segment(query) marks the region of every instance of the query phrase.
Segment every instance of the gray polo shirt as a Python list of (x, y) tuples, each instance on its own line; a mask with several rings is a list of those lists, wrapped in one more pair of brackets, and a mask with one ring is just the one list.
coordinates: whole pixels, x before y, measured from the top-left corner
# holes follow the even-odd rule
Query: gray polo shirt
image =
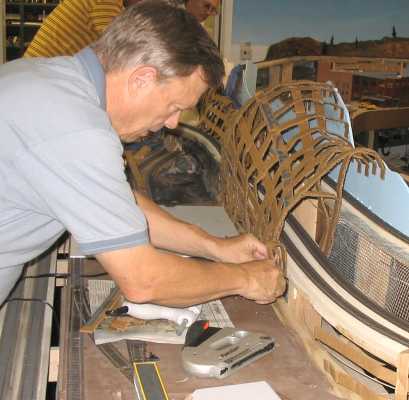
[(72, 234), (85, 254), (93, 254), (148, 243), (147, 225), (144, 215), (136, 204), (124, 173), (123, 148), (105, 110), (105, 75), (92, 49), (87, 48), (73, 57), (20, 59), (0, 66), (0, 269), (25, 263), (49, 248), (66, 229)]

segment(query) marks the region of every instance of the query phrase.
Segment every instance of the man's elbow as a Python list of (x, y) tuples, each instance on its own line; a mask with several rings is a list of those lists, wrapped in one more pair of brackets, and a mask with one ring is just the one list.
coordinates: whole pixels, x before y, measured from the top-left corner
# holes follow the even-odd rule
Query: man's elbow
[(125, 298), (129, 301), (133, 303), (141, 304), (148, 303), (152, 303), (155, 299), (154, 293), (154, 289), (151, 284), (143, 284), (143, 283), (136, 286), (132, 286), (126, 285), (122, 288), (120, 287), (123, 294)]

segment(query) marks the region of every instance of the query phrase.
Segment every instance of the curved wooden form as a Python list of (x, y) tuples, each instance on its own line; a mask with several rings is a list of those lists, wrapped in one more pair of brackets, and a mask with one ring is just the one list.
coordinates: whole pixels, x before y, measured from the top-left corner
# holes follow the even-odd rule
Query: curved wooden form
[[(377, 153), (366, 149), (355, 149), (348, 143), (349, 121), (333, 87), (328, 84), (297, 80), (259, 93), (239, 110), (233, 110), (222, 96), (214, 92), (209, 94), (207, 107), (202, 108), (202, 126), (207, 128), (207, 133), (220, 140), (222, 149), (221, 166), (224, 205), (236, 226), (242, 231), (251, 232), (268, 244), (275, 244), (280, 238), (288, 251), (287, 274), (289, 282), (288, 294), (273, 306), (284, 322), (296, 330), (313, 358), (329, 376), (337, 393), (343, 397), (380, 400), (393, 398), (384, 389), (394, 390), (393, 399), (408, 400), (409, 321), (399, 320), (375, 303), (369, 292), (365, 294), (365, 275), (360, 276), (360, 280), (355, 287), (339, 280), (328, 268), (324, 267), (328, 262), (340, 213), (347, 211), (366, 223), (373, 231), (409, 254), (409, 241), (403, 240), (386, 231), (343, 199), (342, 191), (346, 172), (352, 160), (367, 174), (376, 173), (383, 175), (385, 166)], [(322, 178), (337, 165), (341, 166), (338, 181), (334, 189), (325, 184)], [(296, 229), (297, 224), (297, 220), (305, 229)], [(383, 390), (374, 390), (373, 385)]]
[[(408, 323), (394, 318), (389, 318), (363, 296), (357, 296), (356, 290), (346, 288), (326, 267), (328, 260), (315, 251), (312, 238), (304, 240), (309, 234), (292, 218), (284, 227), (284, 242), (288, 251), (287, 271), (290, 284), (286, 299), (282, 298), (273, 307), (286, 325), (296, 330), (311, 356), (335, 384), (334, 388), (340, 396), (348, 398), (377, 399), (392, 398), (402, 400), (407, 398), (408, 372), (405, 362), (405, 356), (409, 347), (409, 334)], [(398, 238), (364, 215), (344, 199), (343, 210), (353, 214), (369, 226), (373, 232), (380, 234), (397, 248), (409, 252), (409, 242)], [(311, 200), (304, 203), (304, 220), (313, 214), (315, 206)], [(396, 391), (393, 396), (384, 391), (384, 395), (380, 395), (369, 382), (375, 381), (380, 388), (387, 387)]]

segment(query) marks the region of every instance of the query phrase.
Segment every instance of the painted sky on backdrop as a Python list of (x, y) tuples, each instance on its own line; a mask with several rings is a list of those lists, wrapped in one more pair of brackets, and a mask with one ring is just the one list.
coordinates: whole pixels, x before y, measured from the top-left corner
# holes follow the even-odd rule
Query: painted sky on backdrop
[(409, 37), (409, 0), (260, 0), (234, 0), (233, 30), (233, 42), (237, 43), (249, 41), (255, 44), (272, 44), (289, 37), (300, 37), (309, 36), (321, 41), (329, 41), (333, 34), (335, 43), (344, 42), (353, 42), (357, 36), (359, 40), (380, 39), (385, 36), (391, 36), (394, 24), (398, 36)]

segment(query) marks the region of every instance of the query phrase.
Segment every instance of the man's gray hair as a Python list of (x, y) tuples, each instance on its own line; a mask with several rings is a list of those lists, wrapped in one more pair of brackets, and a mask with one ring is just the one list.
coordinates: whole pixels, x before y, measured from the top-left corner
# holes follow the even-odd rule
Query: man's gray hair
[(188, 76), (201, 66), (205, 80), (210, 87), (218, 87), (221, 83), (224, 73), (224, 66), (216, 46), (205, 30), (196, 19), (184, 10), (168, 5), (165, 1), (153, 0), (146, 0), (129, 7), (113, 20), (100, 38), (91, 46), (99, 58), (106, 72), (110, 72), (140, 65), (149, 65), (154, 67), (158, 70), (160, 79), (164, 79), (177, 76), (182, 77)]

